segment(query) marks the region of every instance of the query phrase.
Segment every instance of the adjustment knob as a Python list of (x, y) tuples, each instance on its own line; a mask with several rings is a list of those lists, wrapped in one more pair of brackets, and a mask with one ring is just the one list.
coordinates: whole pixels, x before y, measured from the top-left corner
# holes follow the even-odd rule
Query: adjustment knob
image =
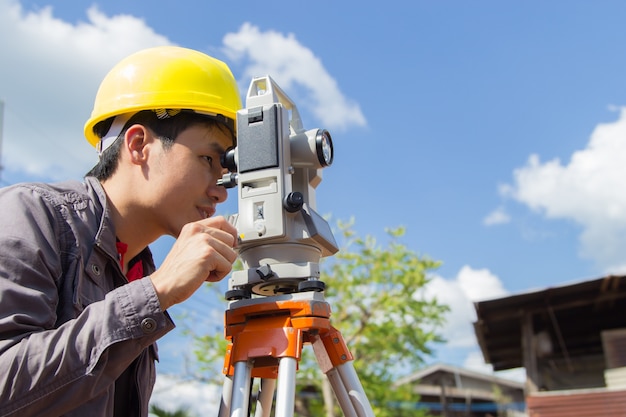
[(287, 195), (284, 199), (284, 207), (287, 212), (293, 213), (299, 211), (302, 207), (304, 203), (304, 198), (301, 192), (292, 192)]
[(267, 281), (275, 275), (270, 266), (270, 265), (266, 264), (261, 266), (256, 269), (256, 272), (263, 281)]

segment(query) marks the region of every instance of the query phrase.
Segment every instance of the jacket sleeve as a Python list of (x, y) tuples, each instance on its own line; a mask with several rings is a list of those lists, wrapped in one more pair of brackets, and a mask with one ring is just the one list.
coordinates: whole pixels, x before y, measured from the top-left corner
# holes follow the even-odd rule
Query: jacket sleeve
[(172, 322), (162, 311), (149, 278), (141, 279), (110, 291), (104, 298), (89, 305), (76, 317), (57, 326), (57, 309), (64, 300), (60, 300), (57, 286), (63, 274), (60, 239), (61, 234), (66, 232), (60, 227), (59, 208), (32, 190), (27, 188), (0, 191), (0, 371), (0, 416), (18, 415), (59, 415), (97, 396), (107, 389), (141, 352), (174, 327)]

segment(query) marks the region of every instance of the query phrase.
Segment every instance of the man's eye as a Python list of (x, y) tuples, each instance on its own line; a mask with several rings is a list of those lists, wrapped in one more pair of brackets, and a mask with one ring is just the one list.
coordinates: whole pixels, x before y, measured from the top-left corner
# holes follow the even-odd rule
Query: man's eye
[(208, 162), (211, 167), (213, 166), (213, 157), (211, 156), (203, 156), (204, 159)]

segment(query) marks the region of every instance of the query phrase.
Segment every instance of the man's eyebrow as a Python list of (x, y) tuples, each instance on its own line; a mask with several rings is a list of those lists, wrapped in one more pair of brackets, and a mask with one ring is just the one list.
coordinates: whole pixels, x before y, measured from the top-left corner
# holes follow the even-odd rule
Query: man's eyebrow
[(224, 147), (217, 142), (214, 141), (210, 143), (209, 146), (211, 149), (211, 151), (215, 151), (217, 153), (221, 154), (225, 152), (226, 150)]

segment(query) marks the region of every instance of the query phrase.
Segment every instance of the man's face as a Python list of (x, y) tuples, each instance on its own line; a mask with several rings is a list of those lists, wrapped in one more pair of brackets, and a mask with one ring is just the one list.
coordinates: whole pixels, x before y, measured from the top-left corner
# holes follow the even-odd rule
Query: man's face
[(231, 143), (231, 139), (225, 130), (215, 127), (209, 127), (202, 125), (195, 125), (182, 131), (169, 149), (163, 148), (161, 140), (157, 140), (153, 149), (152, 162), (148, 170), (150, 195), (149, 201), (152, 206), (150, 211), (154, 213), (156, 225), (166, 234), (177, 236), (185, 224), (215, 215), (216, 204), (226, 201), (227, 195), (226, 189), (215, 184), (225, 171), (220, 164), (220, 156)]

